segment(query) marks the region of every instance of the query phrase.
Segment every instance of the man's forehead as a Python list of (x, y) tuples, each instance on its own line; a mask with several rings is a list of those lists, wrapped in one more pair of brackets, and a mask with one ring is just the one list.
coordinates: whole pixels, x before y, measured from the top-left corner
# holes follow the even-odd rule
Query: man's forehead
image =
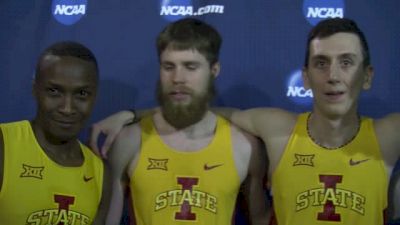
[(341, 55), (345, 54), (362, 55), (362, 49), (360, 40), (358, 36), (354, 34), (341, 32), (342, 33), (337, 33), (327, 37), (321, 38), (316, 38), (311, 41), (310, 47), (310, 51), (311, 55)]
[(175, 44), (172, 43), (168, 45), (163, 52), (185, 52), (195, 54), (200, 54), (200, 53), (197, 48), (193, 47), (185, 47)]
[(79, 66), (91, 68), (95, 68), (96, 66), (95, 62), (89, 61), (75, 56), (67, 55), (61, 55), (63, 56), (49, 54), (43, 56), (40, 61), (40, 69), (46, 69), (47, 67), (61, 64), (75, 66)]
[(44, 54), (43, 58), (42, 58), (40, 63), (42, 68), (46, 67), (53, 64), (54, 63), (60, 60), (61, 58), (60, 56), (49, 54), (45, 55)]
[(94, 64), (90, 62), (84, 60), (73, 56), (61, 56), (53, 55), (49, 54), (42, 57), (42, 59), (40, 62), (40, 69), (36, 75), (36, 79), (41, 79), (46, 78), (46, 80), (53, 79), (54, 75), (60, 75), (64, 76), (67, 75), (73, 76), (73, 75), (82, 77), (79, 79), (87, 79), (91, 80), (93, 79), (97, 79), (97, 74), (96, 69)]
[(206, 61), (206, 57), (202, 54), (196, 49), (195, 48), (183, 49), (167, 48), (162, 52), (161, 56), (161, 60), (162, 62), (167, 61), (176, 60), (188, 62), (199, 61)]

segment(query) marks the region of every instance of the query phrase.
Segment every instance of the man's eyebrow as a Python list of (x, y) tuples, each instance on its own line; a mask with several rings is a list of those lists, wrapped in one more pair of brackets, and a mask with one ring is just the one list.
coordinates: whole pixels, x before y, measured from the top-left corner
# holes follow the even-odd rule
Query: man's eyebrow
[(201, 64), (197, 61), (184, 61), (183, 64), (188, 65), (188, 64), (193, 65), (197, 65)]
[(344, 58), (342, 57), (347, 57), (356, 58), (357, 56), (357, 54), (353, 53), (342, 53), (344, 54), (340, 54), (339, 57)]
[(320, 59), (327, 60), (330, 58), (328, 56), (321, 54), (317, 54), (319, 55), (315, 55), (311, 56), (310, 60), (315, 60)]
[(166, 65), (173, 65), (174, 63), (170, 61), (161, 61), (161, 63), (159, 64)]

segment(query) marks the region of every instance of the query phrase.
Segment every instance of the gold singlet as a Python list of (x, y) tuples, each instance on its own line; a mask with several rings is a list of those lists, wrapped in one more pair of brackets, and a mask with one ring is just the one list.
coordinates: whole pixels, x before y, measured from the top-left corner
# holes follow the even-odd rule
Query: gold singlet
[(84, 162), (82, 166), (76, 167), (65, 167), (56, 163), (49, 158), (38, 144), (31, 127), (29, 121), (21, 121), (4, 124), (0, 124), (3, 135), (4, 143), (4, 165), (3, 182), (0, 193), (0, 225), (45, 225), (49, 224), (80, 225), (92, 224), (95, 215), (101, 198), (103, 177), (103, 166), (102, 161), (93, 154), (88, 148), (81, 144), (81, 148), (84, 156)]
[(151, 117), (147, 117), (141, 121), (142, 137), (142, 144), (140, 152), (140, 158), (131, 178), (130, 184), (136, 221), (137, 225), (209, 225), (226, 225), (231, 224), (236, 198), (240, 184), (240, 180), (234, 162), (230, 123), (217, 116), (217, 125), (215, 135), (210, 144), (204, 148), (195, 152), (180, 152), (166, 145), (159, 136), (155, 128)]
[(384, 225), (384, 211), (387, 205), (388, 176), (381, 155), (379, 146), (374, 131), (372, 119), (362, 117), (359, 131), (355, 138), (349, 143), (342, 147), (332, 150), (325, 149), (314, 143), (310, 138), (307, 131), (307, 119), (310, 113), (300, 114), (297, 123), (278, 166), (273, 175), (272, 182), (273, 201), (278, 225)]

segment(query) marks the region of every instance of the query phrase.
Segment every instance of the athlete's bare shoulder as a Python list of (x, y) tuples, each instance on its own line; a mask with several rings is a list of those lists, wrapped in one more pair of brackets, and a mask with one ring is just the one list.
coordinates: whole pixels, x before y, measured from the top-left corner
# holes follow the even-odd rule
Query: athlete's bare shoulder
[(251, 115), (256, 132), (260, 137), (268, 139), (275, 136), (290, 135), (291, 132), (296, 122), (298, 114), (287, 111), (283, 109), (277, 108), (256, 108), (248, 110), (250, 117)]
[(112, 149), (108, 158), (112, 170), (118, 174), (125, 173), (127, 168), (129, 164), (134, 158), (139, 151), (141, 143), (141, 129), (139, 123), (128, 125), (123, 128), (116, 138), (112, 146)]
[(374, 120), (374, 126), (376, 131), (379, 132), (390, 132), (396, 130), (397, 130), (398, 126), (400, 123), (400, 113), (393, 113), (389, 114), (384, 117), (377, 119)]
[(268, 124), (267, 125), (276, 127), (277, 128), (292, 128), (296, 122), (298, 115), (298, 114), (282, 109), (278, 108), (277, 108), (266, 108), (264, 111), (265, 114), (264, 117), (268, 122)]
[(239, 150), (244, 152), (244, 154), (251, 154), (252, 145), (257, 142), (257, 141), (256, 137), (245, 131), (234, 124), (230, 124), (231, 128), (231, 132), (233, 143), (232, 141), (234, 149), (239, 149)]
[(400, 155), (400, 135), (398, 129), (400, 126), (400, 113), (392, 113), (382, 118), (374, 120), (374, 127), (377, 138), (385, 161), (389, 166), (393, 166), (396, 161)]
[(235, 163), (241, 180), (243, 193), (248, 205), (248, 214), (253, 224), (266, 224), (268, 220), (267, 203), (266, 195), (264, 191), (264, 181), (267, 176), (268, 160), (264, 145), (262, 144), (261, 140), (255, 137), (234, 125), (231, 125), (231, 130), (233, 143)]
[(231, 123), (231, 129), (232, 141), (235, 164), (242, 182), (248, 174), (251, 161), (251, 155), (258, 155), (257, 151), (261, 150), (260, 140), (255, 137), (249, 133), (239, 128), (235, 125)]

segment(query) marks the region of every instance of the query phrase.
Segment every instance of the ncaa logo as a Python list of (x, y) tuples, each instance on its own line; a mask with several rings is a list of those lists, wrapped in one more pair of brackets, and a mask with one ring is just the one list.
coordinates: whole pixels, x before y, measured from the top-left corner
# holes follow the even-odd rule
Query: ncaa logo
[(161, 0), (160, 9), (160, 15), (168, 21), (172, 22), (183, 18), (189, 16), (193, 15), (193, 8), (192, 1), (190, 0)]
[(312, 102), (313, 95), (311, 90), (306, 90), (303, 85), (302, 75), (302, 71), (300, 70), (294, 70), (290, 75), (287, 84), (287, 89), (286, 96), (295, 103), (297, 104), (304, 105), (310, 105)]
[(52, 8), (52, 13), (55, 19), (62, 24), (67, 25), (71, 25), (76, 23), (77, 22), (86, 14), (87, 0), (53, 0), (51, 10)]
[(304, 0), (303, 5), (303, 13), (308, 22), (312, 25), (315, 25), (322, 20), (329, 18), (337, 18), (335, 17), (343, 18), (344, 14), (344, 0)]

